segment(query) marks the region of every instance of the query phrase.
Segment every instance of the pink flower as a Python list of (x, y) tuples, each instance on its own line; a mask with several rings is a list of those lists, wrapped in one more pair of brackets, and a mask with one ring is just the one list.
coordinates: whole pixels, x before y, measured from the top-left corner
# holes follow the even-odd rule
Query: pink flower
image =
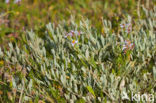
[(70, 33), (74, 33), (76, 31), (71, 30)]
[(124, 43), (122, 50), (123, 51), (127, 48), (125, 44)]
[(82, 33), (79, 31), (75, 31), (71, 30), (70, 32), (65, 35), (65, 38), (69, 37), (68, 36), (72, 37), (76, 35), (78, 36)]
[(126, 23), (128, 24), (120, 24), (120, 26), (123, 30), (125, 27), (125, 32), (128, 33), (130, 33), (132, 30), (132, 24), (130, 23)]
[(5, 0), (5, 4), (6, 2), (7, 4), (11, 1), (9, 0)]
[[(22, 1), (20, 0), (14, 0), (15, 5), (16, 4)], [(9, 0), (5, 0), (5, 4), (6, 2), (7, 4), (11, 1)]]
[(15, 0), (14, 3), (16, 3), (16, 4), (21, 2), (21, 0)]
[(65, 36), (66, 39), (68, 36), (71, 36), (72, 38), (73, 34), (74, 33), (69, 32), (71, 33), (67, 33)]
[(74, 34), (78, 36), (81, 34), (83, 34), (79, 31), (75, 31)]
[(125, 27), (125, 24), (120, 24), (120, 27), (123, 28)]
[(126, 33), (130, 33), (132, 30), (132, 26), (129, 22), (129, 24), (125, 24), (127, 25), (126, 28)]
[(125, 43), (122, 48), (122, 52), (123, 50), (125, 54), (128, 50), (132, 50), (134, 48), (135, 44), (133, 43), (130, 42), (132, 41), (126, 40), (125, 40), (124, 44)]
[(71, 42), (72, 46), (73, 46), (77, 43), (79, 42), (76, 40), (72, 40), (72, 44)]

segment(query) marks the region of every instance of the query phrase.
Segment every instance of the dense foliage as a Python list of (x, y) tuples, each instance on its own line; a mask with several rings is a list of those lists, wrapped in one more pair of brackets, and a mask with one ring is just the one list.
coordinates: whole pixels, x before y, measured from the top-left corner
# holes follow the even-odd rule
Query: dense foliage
[[(1, 46), (0, 51), (0, 101), (4, 103), (26, 102), (35, 103), (52, 103), (56, 102), (61, 103), (87, 103), (93, 102), (102, 103), (119, 103), (138, 102), (131, 99), (132, 94), (149, 94), (156, 95), (155, 91), (156, 85), (156, 20), (155, 22), (156, 14), (156, 9), (154, 0), (149, 1), (145, 0), (141, 1), (125, 0), (121, 3), (117, 0), (81, 0), (77, 1), (67, 0), (35, 0), (29, 1), (25, 0), (16, 3), (12, 2), (6, 3), (0, 3), (0, 10), (2, 13), (0, 17)], [(130, 100), (123, 99), (124, 92), (129, 96)], [(144, 99), (140, 99), (140, 102), (150, 102), (152, 101)]]

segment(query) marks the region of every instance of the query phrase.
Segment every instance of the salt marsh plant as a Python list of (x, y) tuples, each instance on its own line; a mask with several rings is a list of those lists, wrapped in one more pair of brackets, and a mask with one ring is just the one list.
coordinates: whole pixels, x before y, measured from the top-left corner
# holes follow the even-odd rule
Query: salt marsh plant
[[(27, 32), (27, 35), (22, 37), (23, 44), (19, 47), (16, 43), (9, 43), (9, 47), (0, 49), (0, 74), (1, 79), (0, 84), (0, 100), (3, 102), (48, 102), (58, 102), (62, 103), (66, 102), (73, 103), (97, 102), (101, 103), (102, 102), (106, 103), (110, 102), (119, 103), (125, 103), (130, 101), (121, 99), (124, 92), (128, 93), (129, 96), (131, 93), (142, 94), (146, 93), (156, 95), (154, 90), (156, 86), (156, 40), (155, 33), (156, 23), (155, 19), (156, 15), (156, 7), (154, 10), (148, 11), (143, 7), (144, 13), (144, 17), (133, 21), (132, 28), (131, 32), (126, 32), (122, 30), (118, 33), (113, 32), (111, 21), (103, 20), (102, 26), (104, 31), (103, 34), (98, 34), (95, 28), (91, 27), (89, 20), (82, 20), (78, 26), (72, 21), (70, 27), (66, 27), (64, 22), (56, 27), (54, 24), (49, 23), (46, 28), (45, 35), (43, 38), (39, 37), (32, 31)], [(77, 42), (77, 45), (72, 45), (70, 40), (76, 40), (73, 38), (64, 38), (70, 30), (79, 31), (82, 33), (76, 38)], [(123, 50), (123, 45), (125, 40), (129, 40), (135, 44), (133, 48), (128, 49), (125, 53)], [(127, 21), (130, 17), (130, 15), (127, 19), (122, 21), (123, 23)]]

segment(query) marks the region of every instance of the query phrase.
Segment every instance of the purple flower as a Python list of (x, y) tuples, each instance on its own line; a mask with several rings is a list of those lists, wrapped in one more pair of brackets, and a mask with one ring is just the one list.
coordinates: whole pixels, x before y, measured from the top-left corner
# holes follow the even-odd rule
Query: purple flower
[(129, 22), (129, 24), (127, 24), (126, 29), (126, 33), (130, 33), (132, 30), (132, 26)]
[(79, 31), (75, 31), (75, 33), (74, 31), (75, 35), (79, 36), (79, 35), (83, 33)]
[(74, 33), (70, 32), (66, 34), (65, 37), (66, 38), (69, 36), (71, 36), (72, 38), (73, 34)]
[(21, 0), (15, 0), (14, 2), (15, 4), (21, 2)]
[(123, 50), (125, 54), (128, 50), (132, 50), (134, 48), (135, 44), (133, 43), (130, 42), (132, 41), (127, 40), (126, 39), (122, 48), (122, 52)]
[(125, 24), (120, 24), (120, 27), (123, 28), (125, 27)]
[(125, 51), (123, 50), (127, 49), (126, 45), (123, 45), (122, 51)]
[(128, 24), (120, 24), (120, 27), (125, 30), (126, 33), (130, 33), (132, 30), (132, 24), (130, 23), (126, 23)]
[(65, 35), (65, 38), (69, 37), (68, 36), (72, 37), (76, 35), (77, 36), (78, 36), (83, 33), (79, 31), (75, 31), (71, 30), (70, 32)]
[(11, 1), (9, 0), (5, 0), (5, 4), (6, 2), (7, 4)]

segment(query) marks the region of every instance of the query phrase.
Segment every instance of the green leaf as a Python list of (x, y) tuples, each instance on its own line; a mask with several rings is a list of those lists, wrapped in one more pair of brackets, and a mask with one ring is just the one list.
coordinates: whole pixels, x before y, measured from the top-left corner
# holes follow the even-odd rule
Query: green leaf
[(153, 76), (156, 81), (156, 67), (153, 67)]
[(96, 97), (94, 91), (91, 86), (87, 86), (88, 91), (95, 97)]
[(84, 99), (80, 99), (75, 102), (77, 103), (85, 103), (85, 100)]

